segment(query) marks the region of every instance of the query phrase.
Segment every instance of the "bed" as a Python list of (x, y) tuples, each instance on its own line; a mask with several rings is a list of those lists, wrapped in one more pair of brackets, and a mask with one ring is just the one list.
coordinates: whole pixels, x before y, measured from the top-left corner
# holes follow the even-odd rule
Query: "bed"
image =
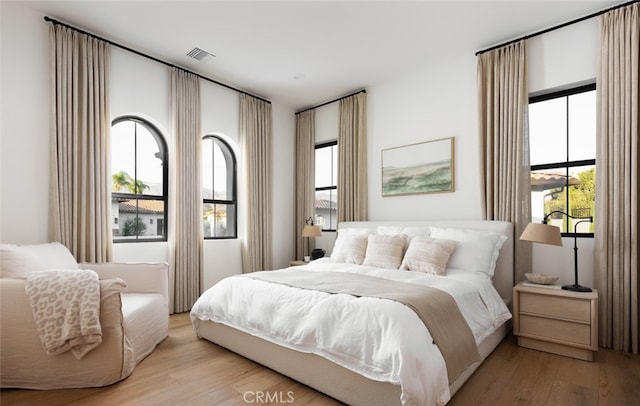
[[(508, 333), (513, 282), (513, 227), (511, 223), (496, 221), (440, 221), (344, 222), (339, 224), (338, 235), (331, 257), (314, 261), (304, 266), (226, 278), (202, 294), (192, 309), (191, 318), (197, 335), (266, 366), (349, 405), (424, 405), (445, 404)], [(406, 287), (416, 295), (424, 291), (449, 298), (459, 310), (460, 316), (450, 317), (452, 329), (458, 318), (466, 322), (477, 356), (466, 359), (453, 370), (452, 353), (462, 353), (469, 334), (450, 331), (425, 319), (424, 313), (444, 313), (440, 310), (431, 312), (416, 311), (417, 304), (393, 297), (396, 288)], [(330, 285), (350, 286), (360, 284), (366, 285), (371, 281), (377, 284), (371, 291), (391, 290), (391, 297), (369, 293), (345, 291)], [(466, 342), (444, 344), (458, 336), (466, 337)], [(447, 315), (459, 312), (446, 310)]]

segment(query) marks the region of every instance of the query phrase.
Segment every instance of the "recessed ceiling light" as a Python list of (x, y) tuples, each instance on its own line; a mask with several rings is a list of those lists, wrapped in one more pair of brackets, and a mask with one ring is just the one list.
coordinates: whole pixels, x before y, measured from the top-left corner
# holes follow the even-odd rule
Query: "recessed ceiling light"
[(197, 47), (196, 47), (186, 54), (186, 55), (197, 60), (201, 62), (208, 62), (212, 60), (212, 59), (216, 56), (212, 54)]

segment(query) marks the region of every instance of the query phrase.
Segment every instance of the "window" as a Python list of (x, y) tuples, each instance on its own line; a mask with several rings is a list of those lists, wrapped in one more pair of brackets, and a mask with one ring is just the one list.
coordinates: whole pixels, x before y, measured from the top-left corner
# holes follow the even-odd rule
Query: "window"
[(236, 195), (237, 191), (236, 178), (236, 158), (229, 144), (217, 135), (207, 135), (203, 137), (202, 152), (202, 183), (203, 205), (203, 229), (205, 239), (224, 239), (237, 238), (237, 202)]
[[(595, 210), (595, 179), (596, 163), (595, 159), (596, 141), (596, 98), (595, 83), (568, 90), (530, 98), (529, 103), (529, 127), (531, 170), (531, 194), (532, 222), (539, 222), (552, 211), (559, 210), (579, 218), (594, 216)], [(578, 236), (593, 236), (593, 223), (583, 222), (573, 229), (579, 219), (572, 219), (560, 214), (551, 216), (548, 223), (560, 226), (563, 236), (573, 236), (575, 231)]]
[[(166, 241), (166, 229), (165, 224), (167, 201), (167, 186), (168, 172), (166, 143), (160, 132), (150, 123), (138, 117), (124, 116), (114, 120), (111, 129), (111, 155), (112, 201), (111, 208), (114, 219), (112, 234), (115, 242), (152, 241)], [(158, 227), (148, 227), (156, 219)]]
[(315, 150), (315, 224), (320, 225), (323, 231), (335, 231), (337, 227), (337, 172), (338, 148), (337, 141), (330, 142), (316, 145)]

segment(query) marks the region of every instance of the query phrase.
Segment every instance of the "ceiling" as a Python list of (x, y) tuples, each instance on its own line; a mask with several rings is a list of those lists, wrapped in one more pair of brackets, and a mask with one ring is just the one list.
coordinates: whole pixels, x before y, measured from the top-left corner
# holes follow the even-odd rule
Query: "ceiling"
[[(48, 16), (258, 96), (283, 103), (297, 110), (319, 104), (384, 81), (422, 69), (441, 60), (469, 53), (602, 10), (622, 1), (581, 0), (441, 1), (201, 1), (58, 1), (48, 0), (23, 3)], [(186, 56), (196, 46), (217, 56), (208, 62), (199, 62)]]

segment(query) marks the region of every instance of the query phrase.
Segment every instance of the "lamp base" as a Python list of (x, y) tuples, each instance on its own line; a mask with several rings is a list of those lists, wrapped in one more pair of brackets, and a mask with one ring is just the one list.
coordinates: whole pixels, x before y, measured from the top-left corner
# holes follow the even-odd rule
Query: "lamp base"
[(588, 287), (584, 287), (580, 285), (576, 284), (572, 284), (574, 285), (563, 285), (561, 289), (566, 290), (578, 292), (592, 292), (592, 289)]

